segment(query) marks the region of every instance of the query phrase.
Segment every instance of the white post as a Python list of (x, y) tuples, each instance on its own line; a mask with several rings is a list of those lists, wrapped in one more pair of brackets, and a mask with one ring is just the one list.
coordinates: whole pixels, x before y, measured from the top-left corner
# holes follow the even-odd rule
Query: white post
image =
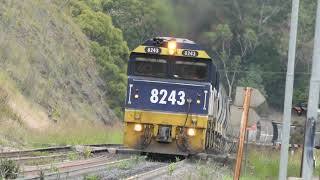
[(313, 159), (314, 137), (314, 130), (312, 124), (316, 123), (318, 116), (319, 93), (320, 89), (320, 0), (318, 0), (317, 8), (316, 21), (315, 33), (314, 44), (313, 54), (312, 71), (310, 82), (309, 95), (308, 103), (307, 118), (307, 125), (305, 131), (305, 141), (303, 155), (303, 159), (302, 176), (304, 180), (311, 180), (313, 173)]
[(293, 0), (292, 3), (291, 24), (290, 31), (289, 49), (288, 56), (288, 60), (286, 80), (285, 97), (284, 104), (283, 127), (281, 149), (280, 165), (279, 172), (279, 180), (286, 180), (287, 178), (288, 151), (289, 147), (290, 129), (291, 120), (292, 98), (293, 94), (294, 72), (295, 56), (296, 46), (296, 42), (298, 23), (299, 1), (300, 0)]

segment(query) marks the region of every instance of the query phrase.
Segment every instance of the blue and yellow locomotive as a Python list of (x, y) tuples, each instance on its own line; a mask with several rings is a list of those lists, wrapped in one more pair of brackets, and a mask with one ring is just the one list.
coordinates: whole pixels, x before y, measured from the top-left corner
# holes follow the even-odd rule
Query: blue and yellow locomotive
[(219, 74), (216, 67), (207, 53), (192, 41), (185, 39), (166, 37), (158, 37), (146, 41), (131, 52), (128, 67), (128, 82), (124, 121), (124, 145), (128, 147), (142, 150), (144, 152), (185, 155), (210, 150), (222, 149), (222, 143), (226, 138), (226, 131), (229, 114), (229, 100), (225, 95), (219, 83)]

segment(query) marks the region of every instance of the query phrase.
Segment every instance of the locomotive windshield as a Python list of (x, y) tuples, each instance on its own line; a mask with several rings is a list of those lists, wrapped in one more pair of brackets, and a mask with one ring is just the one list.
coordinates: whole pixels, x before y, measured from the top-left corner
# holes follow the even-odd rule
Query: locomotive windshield
[(135, 59), (134, 68), (134, 74), (136, 75), (145, 76), (162, 77), (166, 77), (167, 75), (167, 61), (162, 59), (148, 58), (142, 57), (138, 57)]
[(209, 78), (207, 76), (208, 72), (208, 68), (206, 63), (199, 62), (177, 61), (176, 60), (173, 75), (174, 73), (174, 78), (188, 80), (205, 80)]
[(194, 81), (210, 81), (211, 77), (209, 76), (211, 61), (206, 60), (202, 60), (194, 58), (177, 57), (171, 58), (173, 57), (157, 56), (132, 56), (129, 62), (129, 67), (128, 71), (129, 75), (141, 76), (148, 77), (165, 78), (170, 79), (189, 80)]

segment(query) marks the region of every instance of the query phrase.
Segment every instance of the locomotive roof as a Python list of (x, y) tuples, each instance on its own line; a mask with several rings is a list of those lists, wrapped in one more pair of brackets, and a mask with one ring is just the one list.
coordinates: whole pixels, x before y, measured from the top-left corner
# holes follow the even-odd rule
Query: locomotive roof
[[(198, 58), (211, 59), (204, 49), (202, 48), (197, 44), (195, 42), (188, 39), (171, 37), (154, 37), (156, 38), (149, 39), (147, 40), (131, 52), (137, 53), (165, 55), (176, 56), (181, 56)], [(169, 54), (168, 43), (168, 42), (172, 41), (176, 42), (176, 53), (172, 54)], [(150, 48), (155, 48), (154, 50), (150, 52)]]

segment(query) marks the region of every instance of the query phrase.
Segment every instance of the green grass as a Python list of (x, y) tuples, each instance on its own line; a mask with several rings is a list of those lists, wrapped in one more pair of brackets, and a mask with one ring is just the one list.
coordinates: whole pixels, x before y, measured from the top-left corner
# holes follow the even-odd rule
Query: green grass
[(98, 180), (102, 179), (100, 176), (96, 175), (87, 175), (89, 176), (85, 176), (84, 179), (87, 180)]
[[(244, 167), (244, 162), (242, 165), (241, 180), (271, 180), (278, 179), (279, 164), (280, 158), (280, 151), (276, 150), (271, 151), (269, 150), (259, 150), (251, 149), (249, 152), (247, 167)], [(217, 179), (229, 180), (233, 180), (233, 175), (234, 167), (227, 169), (220, 166), (216, 166), (207, 161), (206, 164), (198, 163), (194, 171), (190, 172), (185, 175), (185, 179), (210, 179), (210, 177), (220, 177)], [(289, 154), (288, 169), (287, 177), (299, 177), (300, 173), (301, 149), (296, 151), (294, 155)], [(315, 149), (316, 165), (314, 172), (314, 176), (320, 176), (320, 151)], [(244, 173), (246, 168), (246, 174)]]
[[(272, 180), (278, 178), (279, 171), (280, 151), (266, 151), (268, 150), (262, 151), (252, 150), (249, 154), (249, 165), (245, 168), (247, 168), (247, 175), (244, 174), (244, 169), (245, 167), (242, 168), (242, 175), (241, 179), (248, 180), (253, 180), (259, 179), (263, 180), (268, 179)], [(289, 154), (288, 167), (288, 177), (299, 177), (300, 173), (301, 153), (302, 155), (301, 150), (294, 152), (294, 155)], [(319, 163), (320, 159), (320, 152), (315, 150), (315, 155), (317, 163), (318, 162), (316, 167), (314, 170), (314, 174), (315, 176), (319, 176), (320, 171), (320, 167)]]
[(12, 160), (4, 159), (0, 159), (0, 179), (15, 179), (19, 176), (18, 175), (20, 168), (18, 164), (17, 164)]
[(58, 125), (52, 126), (49, 130), (42, 132), (32, 132), (27, 135), (28, 143), (30, 145), (33, 147), (42, 147), (50, 145), (67, 145), (88, 144), (111, 143), (122, 143), (122, 132), (119, 128), (113, 129), (102, 124), (103, 123), (92, 124), (85, 122), (80, 122), (74, 123), (76, 122), (70, 123), (63, 123), (62, 125)]
[(135, 166), (141, 162), (145, 161), (146, 157), (145, 156), (141, 156), (135, 155), (137, 156), (131, 156), (130, 159), (126, 160), (124, 160), (114, 165), (109, 165), (107, 166), (108, 170), (114, 169), (117, 168), (115, 169), (128, 170), (134, 168)]

